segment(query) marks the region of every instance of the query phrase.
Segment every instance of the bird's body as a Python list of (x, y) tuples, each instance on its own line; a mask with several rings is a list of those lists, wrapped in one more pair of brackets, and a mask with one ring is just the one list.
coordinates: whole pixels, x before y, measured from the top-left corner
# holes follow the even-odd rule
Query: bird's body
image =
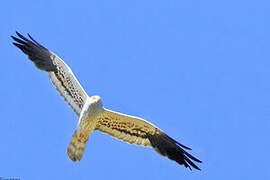
[(67, 150), (68, 155), (72, 161), (80, 161), (82, 157), (86, 144), (90, 135), (95, 129), (98, 122), (98, 117), (105, 111), (102, 105), (102, 104), (101, 100), (99, 96), (93, 96), (90, 98), (88, 97), (84, 106), (83, 107), (80, 115), (78, 124), (77, 129), (74, 133), (72, 140)]
[(24, 53), (28, 55), (29, 59), (33, 61), (38, 68), (48, 73), (51, 80), (56, 88), (79, 117), (78, 125), (73, 135), (72, 140), (67, 150), (69, 158), (73, 161), (81, 161), (86, 144), (91, 133), (95, 130), (97, 130), (129, 143), (148, 147), (152, 147), (160, 154), (169, 158), (186, 167), (192, 167), (199, 170), (201, 169), (191, 161), (201, 162), (201, 161), (189, 154), (183, 149), (191, 150), (191, 149), (179, 143), (167, 135), (154, 125), (138, 117), (131, 116), (112, 111), (104, 108), (100, 96), (93, 96), (89, 97), (65, 62), (53, 53), (41, 45), (29, 35), (30, 40), (18, 33), (17, 34), (21, 39), (11, 36), (16, 42), (14, 45), (21, 49)]

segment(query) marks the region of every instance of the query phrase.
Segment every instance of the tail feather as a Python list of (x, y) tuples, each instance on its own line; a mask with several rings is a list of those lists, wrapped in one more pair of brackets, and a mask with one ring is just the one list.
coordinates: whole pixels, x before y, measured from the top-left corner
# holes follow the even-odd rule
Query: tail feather
[(80, 161), (83, 155), (85, 147), (86, 147), (87, 140), (85, 140), (82, 138), (81, 138), (78, 136), (76, 130), (75, 133), (73, 135), (72, 141), (70, 143), (67, 149), (67, 153), (70, 159), (75, 162), (76, 161)]

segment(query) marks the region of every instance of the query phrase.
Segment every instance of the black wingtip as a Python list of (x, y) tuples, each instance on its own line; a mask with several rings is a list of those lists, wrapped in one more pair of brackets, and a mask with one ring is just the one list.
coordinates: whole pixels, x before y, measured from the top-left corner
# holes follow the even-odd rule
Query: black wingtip
[(15, 40), (15, 37), (11, 35), (10, 37), (14, 40)]
[(35, 41), (32, 36), (28, 33), (27, 32), (28, 37), (32, 40)]
[[(199, 163), (203, 162), (194, 157), (182, 149), (183, 146), (179, 145), (181, 144), (179, 143), (161, 131), (157, 131), (157, 133), (153, 135), (149, 135), (148, 139), (149, 139), (151, 144), (158, 153), (164, 156), (166, 156), (170, 159), (176, 161), (178, 164), (183, 165), (191, 170), (192, 170), (192, 168), (199, 170), (201, 170), (194, 162), (193, 164), (192, 160)], [(188, 148), (186, 149), (190, 149), (192, 148)]]
[(177, 144), (181, 146), (183, 148), (187, 149), (188, 150), (192, 150), (192, 148), (186, 146), (177, 142)]
[(17, 30), (16, 33), (19, 37), (23, 37), (23, 35), (21, 35)]
[(46, 48), (39, 43), (28, 33), (29, 34), (27, 34), (30, 39), (35, 43), (37, 44), (35, 45), (37, 45), (46, 49)]
[(193, 150), (191, 148), (184, 145), (171, 138), (171, 137), (164, 133), (163, 132), (161, 133), (165, 135), (163, 136), (165, 136), (169, 139), (183, 148), (187, 149), (188, 150)]
[(51, 58), (52, 53), (47, 49), (38, 43), (37, 43), (28, 33), (29, 39), (23, 36), (23, 35), (16, 31), (16, 33), (18, 37), (12, 36), (10, 37), (16, 42), (13, 42), (13, 45), (17, 47), (27, 55), (30, 60), (34, 62), (37, 67), (42, 70), (49, 72), (53, 71), (55, 72), (57, 71), (56, 64), (55, 66)]
[(16, 33), (19, 37), (27, 42), (29, 41), (29, 40), (17, 31), (16, 32)]
[[(191, 169), (190, 164), (193, 168), (201, 171), (201, 169), (191, 161), (191, 160), (185, 157), (184, 157), (185, 161), (186, 161), (185, 164), (187, 164), (185, 165), (186, 167), (188, 167), (190, 170), (193, 170)], [(188, 162), (186, 163), (186, 162)], [(187, 166), (186, 165), (187, 165)]]
[(13, 36), (10, 37), (15, 41), (24, 45), (26, 45), (26, 42)]
[(13, 42), (12, 44), (19, 48), (19, 49), (23, 50), (24, 46), (20, 44)]
[(30, 39), (30, 40), (21, 34), (17, 31), (16, 32), (16, 33), (19, 38), (15, 37), (16, 36), (11, 36), (12, 39), (17, 42), (23, 45), (28, 46), (31, 44), (32, 45), (34, 45), (38, 47), (38, 46), (47, 50), (45, 47), (40, 44), (29, 34), (27, 34)]

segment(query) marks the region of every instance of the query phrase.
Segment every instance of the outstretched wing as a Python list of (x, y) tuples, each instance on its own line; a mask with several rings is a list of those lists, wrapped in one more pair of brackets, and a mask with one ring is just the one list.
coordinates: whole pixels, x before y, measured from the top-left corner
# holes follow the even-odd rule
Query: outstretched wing
[(191, 169), (190, 165), (191, 166), (199, 171), (201, 169), (193, 163), (192, 160), (201, 163), (201, 161), (191, 155), (184, 150), (185, 149), (191, 150), (190, 148), (183, 145), (179, 143), (167, 135), (159, 129), (153, 125), (146, 121), (140, 118), (127, 115), (105, 109), (105, 111), (98, 117), (98, 121), (96, 126), (96, 130), (103, 132), (123, 141), (133, 144), (145, 146), (152, 147), (161, 155), (166, 156), (170, 159), (175, 161), (180, 164)]
[(50, 51), (44, 47), (36, 41), (28, 34), (30, 40), (20, 34), (20, 33), (16, 32), (19, 38), (11, 36), (15, 41), (13, 44), (20, 49), (26, 54), (28, 55), (29, 59), (35, 63), (36, 67), (44, 71), (48, 72), (50, 78), (56, 88), (64, 98), (66, 102), (70, 105), (75, 112), (79, 115), (84, 104), (88, 96), (84, 90), (81, 86), (69, 67), (60, 58)]

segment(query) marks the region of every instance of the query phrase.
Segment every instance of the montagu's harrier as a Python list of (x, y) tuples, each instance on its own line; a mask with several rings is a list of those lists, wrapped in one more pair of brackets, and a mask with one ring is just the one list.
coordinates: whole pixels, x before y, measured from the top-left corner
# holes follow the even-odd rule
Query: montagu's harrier
[(183, 149), (191, 150), (190, 148), (183, 145), (170, 137), (154, 125), (140, 118), (123, 114), (109, 110), (103, 107), (101, 99), (99, 96), (95, 96), (89, 97), (80, 84), (68, 66), (56, 55), (44, 47), (36, 41), (28, 34), (30, 39), (28, 39), (16, 31), (18, 38), (11, 36), (16, 42), (12, 43), (26, 54), (27, 54), (30, 60), (34, 62), (37, 68), (47, 72), (51, 80), (60, 94), (64, 97), (65, 101), (69, 104), (79, 117), (79, 121), (77, 129), (74, 134), (72, 140), (67, 149), (67, 154), (72, 161), (80, 161), (90, 134), (95, 130), (97, 130), (129, 143), (143, 146), (152, 147), (160, 154), (167, 157), (172, 160), (191, 169), (191, 166), (199, 171), (201, 169), (191, 161), (202, 162), (188, 153)]

